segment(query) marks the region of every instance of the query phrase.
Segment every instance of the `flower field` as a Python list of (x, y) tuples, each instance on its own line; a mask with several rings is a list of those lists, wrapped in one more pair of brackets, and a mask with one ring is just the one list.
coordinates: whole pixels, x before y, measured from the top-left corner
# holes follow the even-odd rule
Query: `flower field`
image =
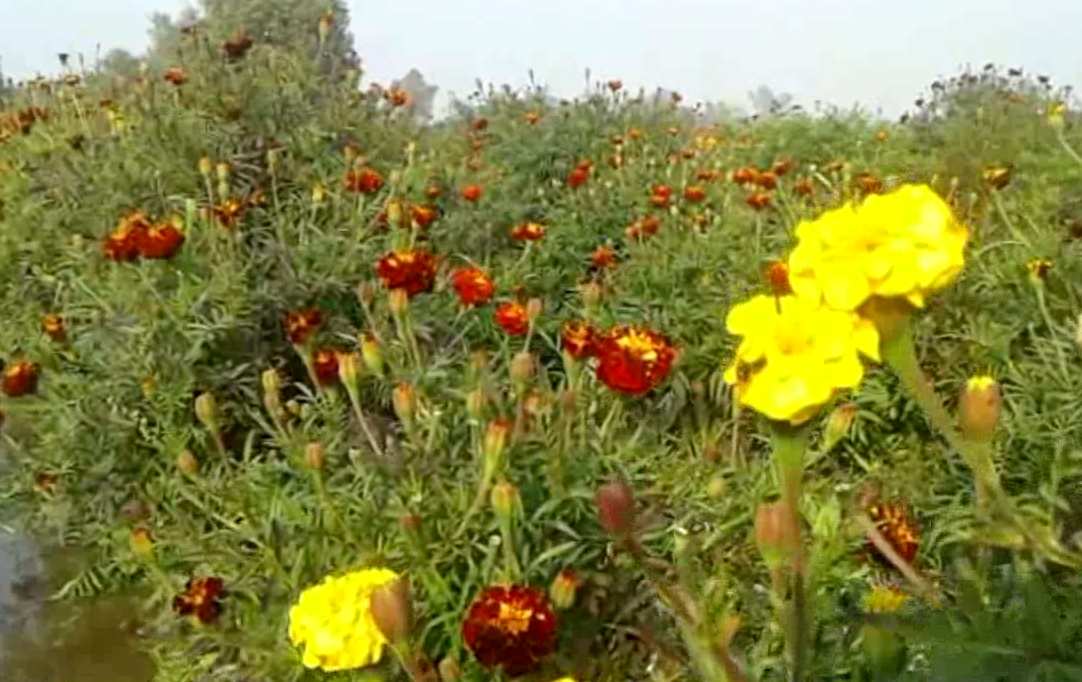
[(85, 550), (85, 566), (55, 592), (62, 601), (137, 594), (142, 638), (162, 681), (319, 680), (708, 680), (1082, 680), (1082, 156), (1082, 132), (1069, 92), (1025, 72), (991, 66), (936, 81), (899, 123), (844, 110), (711, 120), (675, 97), (658, 99), (607, 80), (575, 101), (555, 101), (542, 89), (479, 89), (445, 121), (419, 123), (408, 91), (369, 85), (358, 62), (335, 49), (347, 17), (319, 11), (293, 41), (274, 41), (220, 16), (187, 28), (171, 50), (127, 77), (74, 68), (0, 92), (0, 509), (46, 541)]

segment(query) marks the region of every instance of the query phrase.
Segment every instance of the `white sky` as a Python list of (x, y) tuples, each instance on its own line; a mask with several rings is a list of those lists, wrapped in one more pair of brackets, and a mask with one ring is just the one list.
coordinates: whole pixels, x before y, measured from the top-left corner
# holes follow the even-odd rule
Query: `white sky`
[[(921, 89), (937, 76), (953, 74), (961, 65), (993, 61), (1051, 75), (1058, 82), (1082, 86), (1082, 0), (347, 0), (351, 10), (351, 28), (366, 67), (366, 78), (386, 82), (415, 67), (444, 92), (467, 94), (477, 76), (496, 83), (526, 84), (529, 68), (560, 97), (581, 93), (585, 69), (590, 66), (595, 79), (621, 78), (628, 88), (661, 86), (679, 91), (689, 100), (721, 100), (747, 107), (747, 92), (762, 83), (809, 106), (817, 99), (842, 106), (858, 102), (893, 116), (906, 107)], [(190, 2), (183, 0), (0, 0), (0, 54), (5, 74), (18, 78), (55, 69), (57, 52), (83, 53), (92, 60), (97, 48), (123, 47), (137, 53), (145, 47), (151, 11), (175, 12)]]

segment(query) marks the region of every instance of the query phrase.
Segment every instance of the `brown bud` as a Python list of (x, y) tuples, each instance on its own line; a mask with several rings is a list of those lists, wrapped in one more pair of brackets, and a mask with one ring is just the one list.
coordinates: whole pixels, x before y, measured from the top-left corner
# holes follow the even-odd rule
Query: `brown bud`
[(800, 544), (799, 529), (795, 524), (795, 517), (786, 503), (780, 502), (760, 504), (756, 512), (754, 526), (756, 543), (765, 562), (769, 568), (774, 569), (791, 562), (798, 552)]
[(549, 591), (549, 595), (553, 604), (557, 609), (564, 610), (571, 608), (574, 604), (578, 590), (582, 583), (581, 579), (575, 571), (566, 567), (556, 576), (551, 585)]
[(187, 449), (183, 449), (177, 457), (176, 462), (177, 468), (183, 473), (187, 475), (193, 476), (198, 473), (199, 465), (198, 461), (192, 452)]
[(959, 425), (964, 436), (973, 441), (988, 441), (994, 436), (1001, 411), (1001, 396), (999, 386), (993, 378), (986, 376), (980, 376), (969, 379), (960, 397), (958, 409)]
[(199, 159), (198, 167), (199, 173), (208, 179), (213, 171), (213, 162), (209, 157), (204, 156)]
[(629, 485), (621, 481), (608, 483), (600, 487), (596, 493), (595, 500), (601, 525), (609, 533), (618, 537), (627, 537), (633, 529), (636, 518), (635, 502), (633, 492)]
[(487, 467), (495, 468), (501, 460), (502, 456), (507, 444), (511, 427), (510, 421), (503, 419), (496, 419), (489, 422), (486, 428), (482, 443), (483, 454)]
[(567, 389), (562, 391), (559, 398), (561, 408), (567, 416), (573, 416), (577, 409), (578, 393), (573, 389)]
[(399, 644), (408, 641), (412, 628), (412, 604), (410, 583), (408, 577), (401, 577), (375, 589), (371, 596), (371, 613), (377, 627), (387, 640), (393, 644)]
[(304, 453), (304, 457), (305, 465), (311, 469), (317, 471), (323, 468), (325, 461), (325, 453), (323, 445), (318, 442), (313, 442), (306, 445)]
[(404, 531), (410, 534), (415, 534), (420, 531), (422, 523), (422, 519), (419, 515), (412, 513), (405, 513), (399, 519), (399, 524)]

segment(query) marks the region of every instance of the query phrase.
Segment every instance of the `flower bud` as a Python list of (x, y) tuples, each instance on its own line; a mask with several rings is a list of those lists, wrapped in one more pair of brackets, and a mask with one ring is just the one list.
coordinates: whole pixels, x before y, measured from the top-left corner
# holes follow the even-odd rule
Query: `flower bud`
[(320, 183), (318, 183), (313, 186), (311, 194), (311, 200), (313, 204), (318, 205), (322, 204), (326, 197), (326, 187)]
[(560, 406), (566, 416), (573, 417), (577, 410), (578, 394), (575, 390), (570, 388), (562, 391), (559, 397)]
[(754, 523), (755, 541), (767, 567), (773, 570), (791, 562), (799, 550), (800, 544), (799, 528), (795, 524), (795, 518), (787, 504), (780, 502), (761, 504), (757, 509)]
[(401, 316), (408, 310), (409, 304), (409, 299), (407, 291), (403, 288), (396, 288), (389, 291), (388, 296), (388, 302), (389, 308), (393, 315), (397, 316)]
[(195, 414), (202, 425), (213, 434), (219, 433), (219, 415), (216, 401), (212, 393), (205, 392), (196, 397), (195, 404)]
[(323, 445), (318, 442), (307, 443), (304, 453), (305, 465), (309, 468), (317, 471), (323, 468), (325, 460), (325, 453)]
[(187, 449), (183, 449), (177, 457), (176, 461), (176, 465), (179, 470), (186, 475), (193, 476), (198, 473), (199, 465), (198, 461), (192, 452)]
[(230, 164), (226, 162), (220, 162), (216, 164), (216, 175), (220, 183), (221, 182), (228, 182), (230, 176), (231, 168)]
[(277, 370), (273, 368), (269, 368), (262, 373), (261, 378), (262, 387), (265, 395), (272, 395), (279, 396), (281, 388), (281, 379)]
[(153, 541), (149, 530), (144, 527), (135, 527), (130, 534), (130, 546), (133, 553), (142, 560), (150, 560), (153, 556), (154, 550)]
[(577, 592), (582, 583), (581, 579), (575, 571), (566, 567), (556, 576), (551, 585), (549, 591), (549, 595), (553, 604), (557, 609), (564, 610), (571, 608), (575, 603)]
[(633, 492), (629, 485), (621, 481), (608, 483), (600, 487), (595, 496), (595, 503), (598, 510), (599, 520), (603, 528), (612, 535), (622, 538), (628, 536), (633, 529), (636, 518), (635, 502)]
[(350, 392), (357, 392), (360, 378), (360, 369), (363, 361), (358, 353), (354, 352), (338, 353), (338, 375), (341, 382)]
[(361, 348), (362, 356), (366, 369), (371, 373), (377, 376), (383, 376), (384, 362), (380, 343), (374, 335), (365, 333), (361, 340)]
[(415, 413), (416, 405), (416, 395), (413, 386), (406, 382), (401, 382), (393, 389), (392, 396), (392, 402), (394, 410), (399, 419), (404, 423), (409, 423), (412, 419)]
[(543, 309), (543, 303), (541, 299), (536, 297), (528, 299), (526, 308), (528, 319), (532, 321), (539, 317)]
[(969, 379), (960, 397), (958, 412), (959, 425), (963, 435), (968, 439), (976, 441), (987, 441), (993, 437), (1001, 412), (1001, 396), (999, 386), (993, 378), (986, 376), (980, 376)]
[(300, 417), (303, 412), (303, 406), (296, 399), (290, 399), (285, 406), (287, 412), (294, 417)]
[(412, 604), (410, 583), (408, 577), (401, 577), (374, 590), (371, 595), (371, 613), (377, 627), (386, 639), (393, 645), (408, 641), (412, 628)]
[(483, 389), (479, 387), (467, 392), (465, 400), (467, 412), (472, 419), (480, 419), (483, 417), (487, 402), (487, 398)]
[(519, 490), (512, 483), (502, 481), (494, 486), (490, 494), (490, 501), (493, 509), (500, 521), (509, 521), (517, 517), (521, 509), (521, 500)]
[(326, 11), (321, 16), (318, 23), (318, 35), (320, 44), (325, 43), (330, 34), (334, 21), (334, 14), (330, 11)]
[(208, 156), (204, 156), (199, 159), (198, 166), (199, 173), (206, 178), (209, 178), (213, 170), (213, 162)]
[(594, 281), (591, 281), (584, 284), (580, 287), (580, 292), (584, 305), (588, 308), (594, 308), (599, 304), (603, 296), (603, 292), (601, 285)]
[(856, 418), (858, 410), (856, 405), (852, 403), (845, 403), (835, 408), (828, 417), (826, 425), (824, 429), (822, 451), (826, 453), (833, 449), (842, 439), (846, 437)]
[(461, 670), (459, 665), (456, 660), (450, 657), (446, 657), (439, 662), (438, 669), (441, 682), (459, 682), (461, 679)]
[(66, 330), (63, 317), (57, 314), (46, 314), (42, 320), (42, 331), (54, 341), (60, 343), (66, 340)]
[(517, 385), (521, 385), (527, 383), (533, 376), (535, 368), (535, 363), (533, 355), (527, 351), (521, 351), (514, 356), (510, 364), (510, 376), (513, 382)]
[(509, 439), (509, 434), (512, 426), (510, 421), (502, 418), (489, 421), (482, 442), (482, 453), (486, 471), (493, 472), (497, 469), (501, 461)]
[(386, 210), (386, 214), (388, 222), (391, 226), (397, 226), (401, 225), (403, 217), (403, 203), (399, 200), (391, 200), (387, 205)]

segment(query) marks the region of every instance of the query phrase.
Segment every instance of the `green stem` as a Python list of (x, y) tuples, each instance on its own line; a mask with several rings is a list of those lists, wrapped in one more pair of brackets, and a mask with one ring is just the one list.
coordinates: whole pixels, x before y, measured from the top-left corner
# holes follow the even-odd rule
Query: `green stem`
[(348, 396), (362, 430), (374, 454), (378, 457), (383, 458), (383, 453), (363, 411), (357, 391), (355, 387), (347, 385), (346, 387)]
[(1033, 247), (1030, 241), (1021, 233), (1007, 214), (998, 190), (992, 192), (993, 201), (1000, 217), (1016, 241), (1024, 245), (1031, 251)]
[[(800, 501), (802, 489), (802, 479), (809, 429), (803, 426), (796, 427), (776, 422), (773, 426), (773, 455), (779, 478), (782, 500), (790, 516), (789, 523), (792, 528), (800, 529)], [(805, 660), (808, 650), (809, 614), (807, 606), (805, 564), (803, 547), (800, 545), (794, 558), (791, 574), (791, 586), (792, 598), (788, 611), (786, 634), (791, 682), (802, 682), (805, 674)]]
[(1063, 129), (1059, 128), (1057, 131), (1057, 137), (1061, 145), (1068, 154), (1073, 160), (1082, 165), (1082, 156), (1080, 156), (1068, 142), (1065, 136)]

